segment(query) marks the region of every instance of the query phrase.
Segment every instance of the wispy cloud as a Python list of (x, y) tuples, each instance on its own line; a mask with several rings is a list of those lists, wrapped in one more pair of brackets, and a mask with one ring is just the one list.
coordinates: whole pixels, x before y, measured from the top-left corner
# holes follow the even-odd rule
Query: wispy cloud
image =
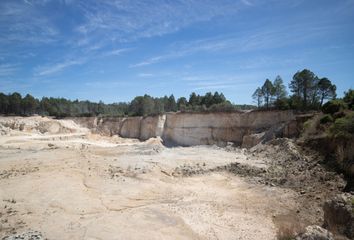
[(65, 69), (75, 65), (80, 65), (85, 63), (87, 61), (83, 59), (79, 59), (81, 60), (67, 60), (63, 62), (52, 64), (54, 65), (50, 65), (39, 67), (35, 70), (35, 76), (45, 76), (57, 73), (62, 71), (65, 70)]
[(130, 51), (133, 49), (131, 48), (121, 48), (119, 49), (113, 49), (105, 52), (101, 55), (102, 57), (113, 56), (118, 56), (125, 52)]
[(57, 28), (50, 22), (48, 18), (41, 16), (41, 14), (31, 1), (27, 1), (23, 3), (16, 1), (6, 1), (0, 4), (0, 22), (2, 30), (0, 32), (0, 43), (11, 43), (16, 42), (29, 44), (38, 43), (47, 43), (55, 41), (59, 33)]
[(131, 67), (141, 67), (157, 63), (176, 58), (184, 57), (190, 55), (201, 52), (206, 53), (219, 53), (226, 52), (228, 53), (247, 52), (259, 50), (266, 50), (273, 49), (300, 44), (327, 34), (332, 30), (336, 29), (336, 26), (317, 25), (309, 26), (305, 28), (301, 25), (295, 25), (287, 26), (287, 28), (279, 28), (273, 27), (262, 29), (258, 29), (250, 30), (241, 34), (233, 35), (226, 35), (213, 38), (209, 38), (186, 42), (172, 44), (169, 51), (167, 53), (152, 57), (131, 65)]
[(153, 77), (155, 75), (151, 73), (140, 73), (139, 72), (138, 77), (145, 78)]
[(207, 90), (214, 91), (224, 89), (230, 89), (239, 88), (240, 86), (253, 85), (255, 84), (254, 79), (256, 75), (248, 73), (243, 75), (237, 74), (216, 74), (218, 75), (210, 74), (187, 74), (180, 79), (185, 82), (185, 84), (191, 88), (191, 89), (196, 91), (201, 90)]
[(150, 58), (138, 63), (130, 65), (131, 68), (138, 67), (140, 67), (153, 64), (158, 62), (164, 60), (171, 58), (172, 55), (171, 54), (167, 54), (169, 55), (158, 56)]
[(151, 1), (147, 2), (143, 0), (132, 1), (128, 0), (114, 1), (102, 1), (98, 2), (88, 0), (77, 5), (85, 18), (85, 22), (76, 28), (77, 32), (85, 36), (89, 34), (102, 33), (103, 37), (108, 30), (110, 33), (109, 39), (122, 42), (134, 40), (148, 37), (159, 36), (176, 31), (193, 23), (212, 19), (213, 17), (231, 14), (236, 12), (244, 5), (239, 1), (226, 1), (222, 4), (212, 0), (206, 0), (202, 1), (196, 0), (168, 1)]
[(254, 4), (249, 0), (241, 0), (242, 3), (248, 6), (253, 6)]
[(14, 64), (0, 64), (0, 77), (9, 76), (10, 76), (14, 74), (18, 71), (18, 65)]

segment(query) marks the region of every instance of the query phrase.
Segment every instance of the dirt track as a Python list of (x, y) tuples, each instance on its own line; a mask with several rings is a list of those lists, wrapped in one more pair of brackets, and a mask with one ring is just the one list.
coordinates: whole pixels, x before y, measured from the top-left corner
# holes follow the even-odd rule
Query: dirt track
[[(251, 156), (240, 149), (229, 150), (211, 146), (165, 148), (157, 138), (142, 142), (136, 140), (105, 137), (91, 134), (84, 129), (77, 129), (71, 133), (41, 134), (32, 130), (27, 132), (10, 130), (0, 138), (0, 237), (32, 230), (41, 232), (44, 237), (50, 239), (276, 239), (277, 230), (275, 223), (278, 216), (287, 216), (300, 207), (295, 200), (298, 194), (288, 189), (252, 183), (240, 177), (225, 171), (208, 171), (218, 167), (238, 162), (253, 168), (266, 169), (268, 165), (264, 159)], [(183, 174), (198, 172), (204, 174)]]

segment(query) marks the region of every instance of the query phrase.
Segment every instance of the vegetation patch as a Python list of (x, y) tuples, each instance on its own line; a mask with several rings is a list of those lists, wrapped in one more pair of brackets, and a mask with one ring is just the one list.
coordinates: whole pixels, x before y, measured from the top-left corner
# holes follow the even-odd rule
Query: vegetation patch
[(333, 117), (331, 115), (327, 114), (325, 115), (320, 119), (320, 123), (323, 124), (329, 123), (333, 122)]
[(330, 130), (331, 134), (335, 137), (339, 137), (349, 139), (354, 138), (354, 113), (352, 112), (349, 114), (348, 114), (344, 117), (336, 119), (334, 123), (331, 127)]

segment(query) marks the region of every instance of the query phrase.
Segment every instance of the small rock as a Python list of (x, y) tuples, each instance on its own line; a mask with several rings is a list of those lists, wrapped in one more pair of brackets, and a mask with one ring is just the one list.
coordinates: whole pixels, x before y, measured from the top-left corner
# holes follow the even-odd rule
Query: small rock
[(326, 230), (316, 225), (314, 225), (306, 227), (305, 232), (301, 234), (296, 237), (296, 240), (334, 240), (333, 235), (333, 234)]

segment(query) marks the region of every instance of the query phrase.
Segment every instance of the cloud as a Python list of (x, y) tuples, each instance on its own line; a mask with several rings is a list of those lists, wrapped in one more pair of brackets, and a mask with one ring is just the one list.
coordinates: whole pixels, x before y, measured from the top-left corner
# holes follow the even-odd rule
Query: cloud
[(166, 55), (164, 56), (158, 56), (150, 58), (138, 63), (130, 65), (131, 68), (138, 67), (140, 67), (153, 64), (165, 59), (167, 59), (171, 56), (170, 55)]
[(38, 76), (45, 76), (54, 74), (62, 71), (65, 69), (75, 65), (80, 65), (85, 63), (87, 61), (82, 59), (80, 60), (67, 60), (63, 62), (54, 64), (55, 65), (49, 65), (42, 67), (38, 67), (35, 71), (35, 75)]
[(18, 65), (14, 64), (0, 64), (0, 77), (10, 76), (15, 74), (18, 70)]
[(248, 6), (253, 6), (254, 4), (249, 0), (241, 0), (242, 3)]
[(19, 42), (24, 44), (28, 44), (49, 43), (55, 41), (57, 37), (59, 32), (57, 28), (50, 22), (48, 18), (44, 17), (42, 13), (35, 7), (33, 1), (26, 1), (23, 3), (12, 1), (6, 2), (6, 1), (0, 4), (0, 24), (1, 28), (0, 35), (0, 43), (8, 43)]
[(305, 28), (299, 24), (293, 24), (295, 25), (290, 25), (285, 28), (283, 27), (271, 26), (260, 29), (255, 29), (232, 35), (227, 35), (216, 37), (202, 39), (186, 42), (173, 43), (167, 53), (148, 58), (140, 62), (131, 65), (131, 67), (140, 67), (158, 63), (168, 60), (187, 56), (198, 53), (212, 53), (216, 54), (223, 53), (236, 53), (249, 52), (259, 50), (266, 50), (292, 46), (315, 39), (321, 36), (324, 36), (338, 27), (334, 26), (321, 24), (310, 25)]
[(102, 55), (102, 57), (113, 56), (118, 56), (125, 52), (132, 50), (132, 48), (122, 48), (120, 49), (113, 49), (109, 51), (104, 52)]
[(140, 73), (139, 72), (138, 77), (145, 78), (153, 77), (154, 75), (155, 74), (147, 73)]
[(85, 37), (99, 34), (102, 36), (111, 40), (121, 42), (134, 41), (141, 38), (147, 38), (175, 32), (185, 27), (197, 22), (207, 21), (215, 17), (229, 15), (238, 11), (243, 5), (240, 1), (226, 0), (221, 3), (211, 0), (202, 0), (161, 1), (159, 0), (148, 1), (140, 0), (132, 1), (128, 0), (114, 1), (103, 0), (99, 2), (88, 0), (75, 5), (81, 13), (85, 20), (83, 23), (76, 27), (76, 31)]

